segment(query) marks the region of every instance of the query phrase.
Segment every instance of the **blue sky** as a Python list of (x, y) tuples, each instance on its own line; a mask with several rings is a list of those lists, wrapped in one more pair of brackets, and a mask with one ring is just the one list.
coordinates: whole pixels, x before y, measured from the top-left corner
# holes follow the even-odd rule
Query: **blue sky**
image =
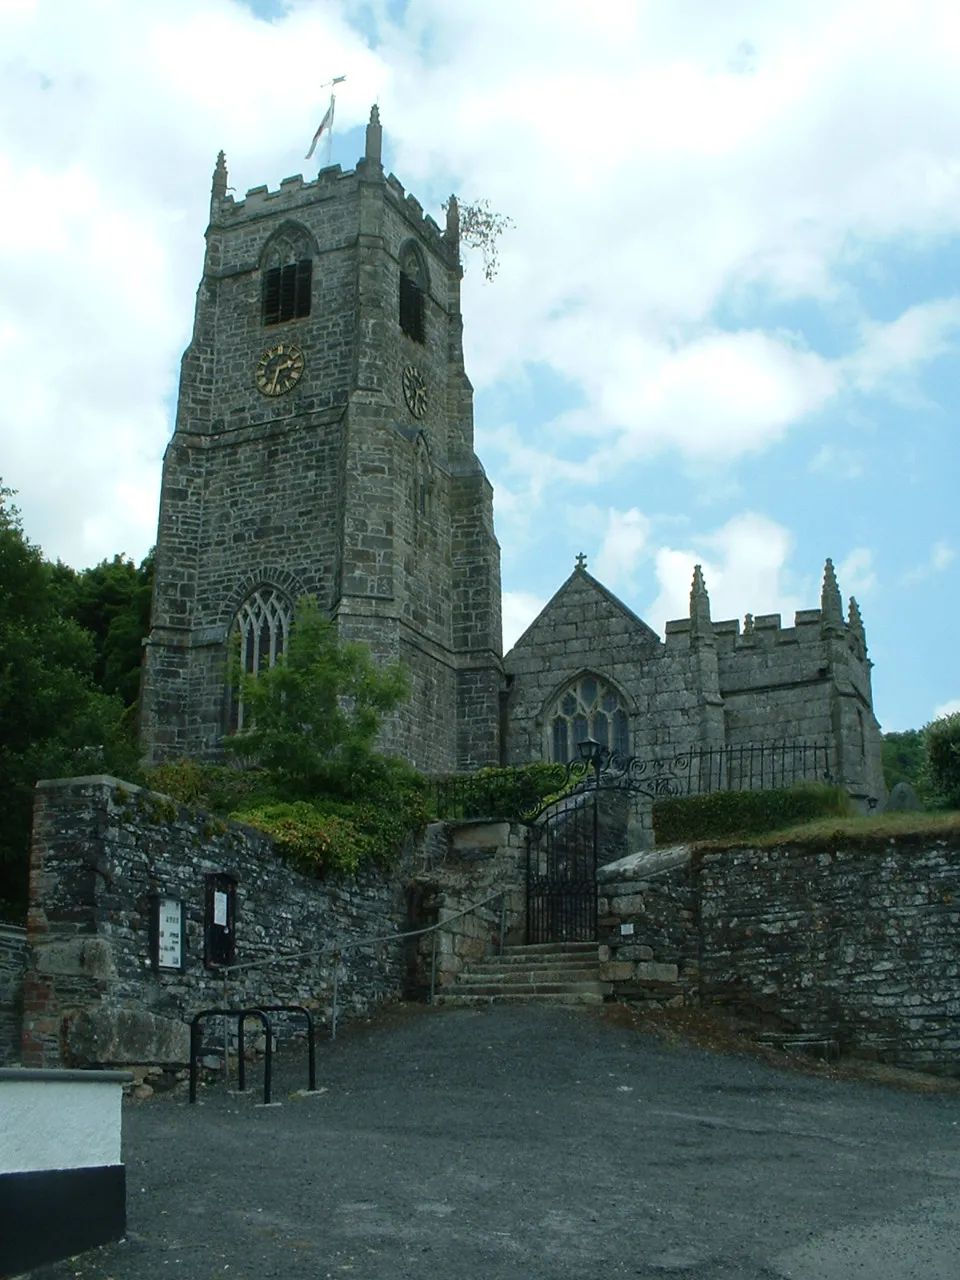
[(189, 338), (213, 159), (223, 146), (237, 191), (312, 169), (302, 158), (328, 98), (322, 82), (342, 73), (332, 160), (353, 167), (371, 101), (380, 101), (387, 164), (434, 215), (451, 189), (511, 216), (494, 284), (468, 258), (463, 295), (467, 367), (474, 385), (478, 451), (495, 485), (508, 645), (567, 576), (582, 549), (593, 572), (655, 628), (684, 613), (693, 563), (702, 561), (716, 618), (816, 606), (825, 556), (835, 559), (843, 593), (859, 598), (873, 662), (876, 710), (884, 729), (907, 729), (960, 702), (958, 553), (960, 254), (960, 21), (955, 4), (808, 0), (802, 7), (759, 0), (610, 0), (591, 8), (575, 0), (290, 0), (40, 0), (0, 3), (5, 32), (0, 81), (0, 181), (23, 198), (0, 209), (0, 371), (7, 389), (0, 415), (0, 477), (18, 491), (28, 533), (50, 554), (81, 566), (120, 550), (140, 557), (153, 541), (162, 452), (171, 430), (179, 357)]

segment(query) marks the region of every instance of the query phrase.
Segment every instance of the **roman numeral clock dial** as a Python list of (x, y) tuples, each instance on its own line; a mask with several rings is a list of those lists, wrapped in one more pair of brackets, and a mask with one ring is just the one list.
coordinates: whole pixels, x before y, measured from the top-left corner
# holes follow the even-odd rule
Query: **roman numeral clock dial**
[(289, 392), (299, 381), (305, 369), (305, 358), (301, 349), (293, 343), (280, 343), (266, 350), (259, 359), (255, 372), (255, 383), (259, 391), (266, 396), (278, 396)]

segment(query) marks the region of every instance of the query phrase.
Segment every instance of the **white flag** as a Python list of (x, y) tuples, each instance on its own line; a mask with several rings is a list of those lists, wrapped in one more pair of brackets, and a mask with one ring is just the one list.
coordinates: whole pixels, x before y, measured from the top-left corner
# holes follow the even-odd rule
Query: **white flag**
[(305, 158), (310, 159), (313, 155), (316, 148), (317, 144), (325, 130), (332, 130), (334, 115), (334, 104), (335, 100), (333, 95), (331, 95), (330, 103), (326, 112), (317, 129)]

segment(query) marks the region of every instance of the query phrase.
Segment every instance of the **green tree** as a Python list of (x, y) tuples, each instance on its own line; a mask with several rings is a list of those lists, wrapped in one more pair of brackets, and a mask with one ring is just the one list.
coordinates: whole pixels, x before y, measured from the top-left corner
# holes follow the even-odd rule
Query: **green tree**
[(938, 801), (947, 807), (960, 809), (960, 711), (949, 715), (942, 716), (926, 725), (923, 734), (926, 747), (929, 776)]
[(908, 783), (919, 796), (925, 795), (928, 789), (926, 774), (927, 758), (924, 732), (920, 729), (882, 734), (881, 755), (884, 778), (888, 792), (900, 781)]
[(105, 693), (118, 693), (129, 708), (138, 699), (143, 639), (149, 629), (153, 581), (153, 551), (138, 566), (128, 557), (118, 555), (95, 566), (78, 572), (61, 563), (49, 567), (52, 586), (61, 614), (78, 622), (92, 636), (95, 649), (93, 677)]
[(16, 919), (25, 908), (34, 783), (41, 778), (108, 771), (130, 776), (136, 771), (138, 752), (124, 720), (124, 707), (120, 697), (103, 695), (92, 680), (97, 651), (92, 637), (75, 620), (61, 615), (58, 583), (38, 549), (27, 541), (10, 490), (0, 488), (0, 795), (0, 913)]
[(408, 694), (408, 680), (400, 663), (378, 668), (365, 645), (343, 641), (334, 625), (321, 611), (314, 596), (300, 599), (285, 653), (276, 665), (254, 677), (240, 673), (238, 655), (234, 660), (234, 677), (252, 727), (228, 741), (228, 748), (242, 759), (252, 760), (269, 772), (279, 797), (291, 801), (312, 800), (319, 795), (336, 795), (347, 798), (367, 797), (398, 767), (374, 750), (383, 716), (397, 707)]

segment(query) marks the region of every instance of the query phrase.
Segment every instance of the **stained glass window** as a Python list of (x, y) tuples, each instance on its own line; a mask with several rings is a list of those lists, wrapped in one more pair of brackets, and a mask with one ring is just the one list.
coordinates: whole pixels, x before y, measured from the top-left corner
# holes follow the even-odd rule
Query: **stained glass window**
[(577, 744), (589, 737), (621, 755), (629, 755), (629, 716), (622, 696), (611, 686), (593, 675), (581, 677), (560, 695), (547, 717), (550, 733), (549, 746), (551, 761), (565, 763), (577, 756)]
[[(243, 671), (249, 675), (256, 675), (260, 671), (273, 666), (283, 653), (289, 632), (292, 610), (287, 599), (272, 587), (265, 587), (257, 590), (245, 601), (238, 612), (233, 629), (240, 637), (240, 652)], [(231, 701), (230, 728), (233, 733), (244, 729), (244, 705), (239, 691), (234, 690)]]

